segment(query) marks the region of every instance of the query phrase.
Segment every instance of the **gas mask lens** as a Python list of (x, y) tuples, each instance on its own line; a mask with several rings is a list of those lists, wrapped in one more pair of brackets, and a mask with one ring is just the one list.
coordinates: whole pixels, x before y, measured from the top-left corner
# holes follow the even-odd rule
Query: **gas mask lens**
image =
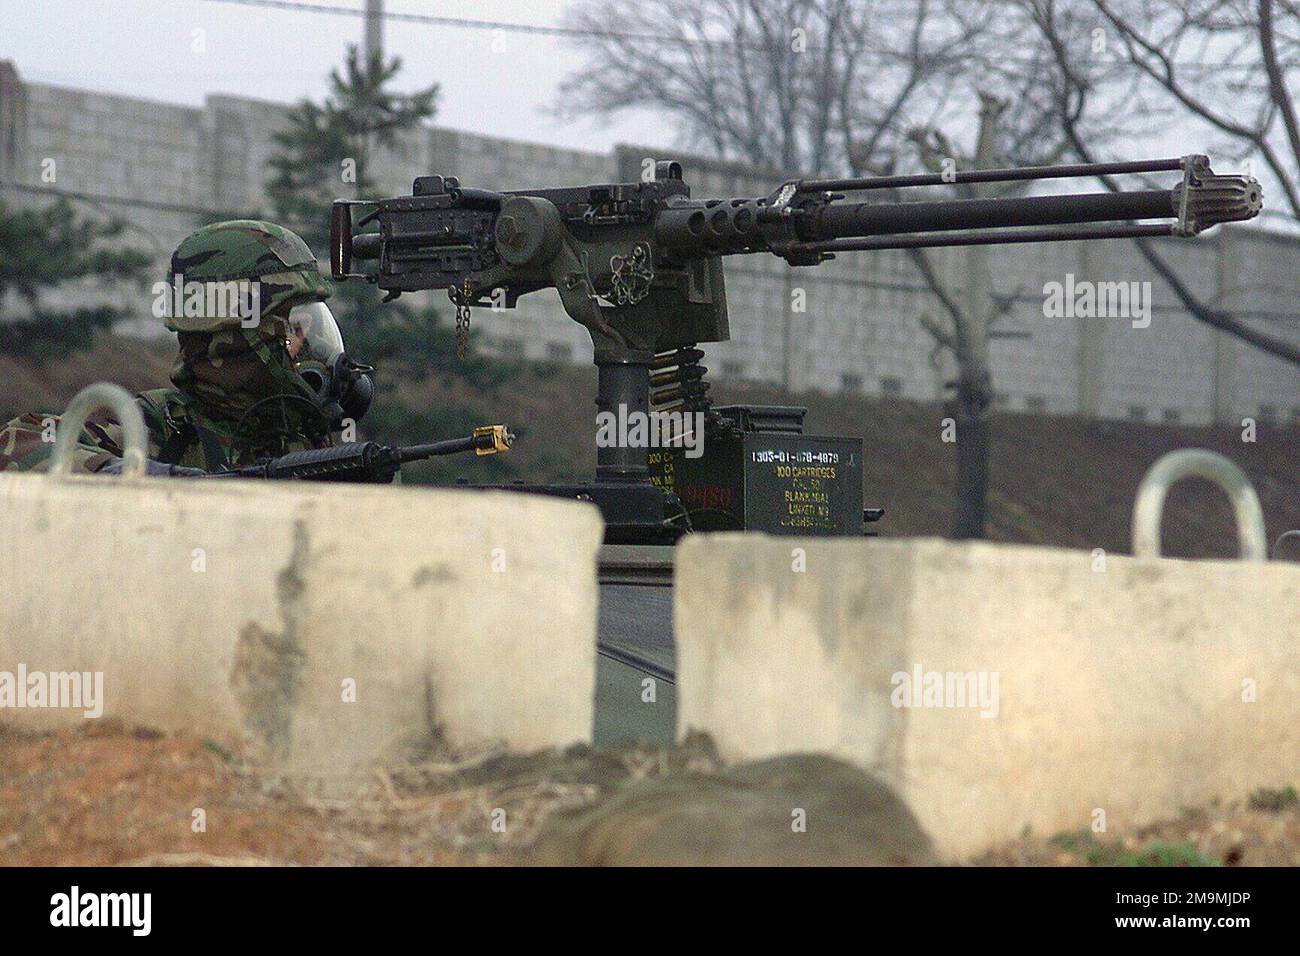
[(331, 428), (338, 428), (345, 419), (358, 420), (366, 413), (374, 394), (374, 384), (370, 374), (373, 370), (370, 366), (351, 361), (345, 354), (341, 330), (327, 305), (319, 301), (292, 307), (288, 317), (289, 350), (299, 374), (316, 396), (316, 400), (331, 423)]
[(335, 360), (344, 350), (342, 335), (335, 319), (325, 302), (318, 301), (298, 305), (292, 308), (288, 317), (290, 341), (301, 341), (301, 347), (294, 359), (298, 362), (319, 362), (327, 368), (331, 368)]

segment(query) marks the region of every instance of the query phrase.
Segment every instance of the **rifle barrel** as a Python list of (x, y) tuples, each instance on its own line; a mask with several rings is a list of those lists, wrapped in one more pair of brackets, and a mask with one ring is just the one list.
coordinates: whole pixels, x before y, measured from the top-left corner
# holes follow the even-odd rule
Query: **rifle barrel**
[(439, 456), (455, 454), (472, 451), (479, 455), (488, 455), (508, 450), (514, 437), (504, 425), (477, 426), (470, 436), (446, 440), (425, 444), (399, 447), (396, 451), (400, 462), (405, 463)]
[(427, 459), (433, 457), (463, 453), (475, 449), (475, 439), (471, 437), (463, 437), (424, 444), (409, 446), (404, 446), (399, 449), (400, 462), (405, 463)]

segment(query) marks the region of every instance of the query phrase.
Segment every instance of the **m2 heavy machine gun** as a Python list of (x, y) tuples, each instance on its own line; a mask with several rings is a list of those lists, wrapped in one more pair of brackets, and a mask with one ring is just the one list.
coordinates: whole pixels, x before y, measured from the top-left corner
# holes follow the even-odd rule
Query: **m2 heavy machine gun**
[[(702, 419), (706, 431), (702, 457), (690, 457), (680, 447), (655, 452), (645, 441), (598, 441), (596, 477), (592, 483), (508, 487), (593, 501), (602, 509), (610, 543), (662, 542), (693, 529), (753, 529), (796, 534), (861, 534), (863, 521), (861, 440), (802, 435), (802, 408), (711, 407), (698, 345), (729, 339), (722, 257), (769, 252), (796, 266), (816, 266), (839, 252), (1147, 236), (1192, 236), (1219, 223), (1248, 220), (1261, 211), (1261, 187), (1250, 177), (1214, 174), (1205, 155), (1178, 159), (955, 172), (944, 174), (788, 181), (766, 198), (693, 199), (677, 162), (658, 162), (653, 181), (501, 192), (463, 186), (454, 177), (422, 176), (414, 180), (412, 195), (374, 201), (337, 201), (331, 213), (331, 262), (334, 278), (367, 278), (393, 298), (404, 292), (445, 288), (456, 308), (459, 327), (476, 304), (512, 307), (526, 293), (555, 288), (568, 315), (589, 329), (598, 373), (597, 408), (622, 422), (652, 412), (687, 412), (680, 429)], [(1169, 189), (893, 202), (894, 190), (916, 187), (1155, 173), (1180, 173)], [(374, 262), (372, 271), (354, 272), (355, 262)], [(883, 189), (891, 201), (869, 201)]]

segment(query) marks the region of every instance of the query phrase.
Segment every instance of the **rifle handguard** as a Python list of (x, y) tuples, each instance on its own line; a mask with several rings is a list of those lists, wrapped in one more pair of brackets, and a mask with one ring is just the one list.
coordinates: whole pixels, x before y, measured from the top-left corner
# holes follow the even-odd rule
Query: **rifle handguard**
[(273, 480), (286, 480), (290, 479), (382, 482), (390, 480), (396, 473), (400, 464), (393, 450), (374, 442), (353, 442), (317, 449), (309, 449), (290, 453), (255, 467), (262, 470), (266, 478)]

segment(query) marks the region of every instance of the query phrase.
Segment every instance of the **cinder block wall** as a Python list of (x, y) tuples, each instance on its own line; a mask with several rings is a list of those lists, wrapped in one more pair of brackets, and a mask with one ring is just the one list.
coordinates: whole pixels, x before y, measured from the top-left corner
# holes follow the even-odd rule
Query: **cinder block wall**
[[(1192, 320), (1127, 242), (1029, 245), (996, 249), (990, 258), (995, 291), (1017, 297), (1001, 328), (1016, 335), (992, 343), (995, 386), (1003, 407), (1114, 418), (1236, 423), (1245, 415), (1274, 421), (1300, 419), (1300, 371)], [(22, 81), (14, 64), (0, 62), (0, 181), (108, 196), (113, 202), (79, 204), (87, 212), (122, 215), (133, 224), (127, 239), (155, 254), (161, 276), (170, 250), (196, 225), (219, 214), (265, 211), (265, 164), (287, 104), (212, 94), (202, 107), (188, 107)], [(932, 342), (918, 317), (945, 318), (941, 306), (902, 252), (846, 254), (816, 268), (795, 269), (772, 257), (731, 257), (727, 262), (732, 341), (708, 346), (710, 375), (719, 380), (751, 380), (811, 389), (933, 399), (953, 373), (947, 363), (931, 363)], [(376, 178), (385, 194), (406, 193), (415, 174), (457, 175), (466, 183), (502, 188), (606, 182), (640, 176), (642, 158), (681, 158), (696, 197), (767, 195), (793, 171), (762, 170), (679, 155), (671, 149), (621, 145), (609, 155), (564, 149), (436, 127), (404, 138), (400, 151), (377, 156)], [(1273, 333), (1300, 342), (1300, 324), (1292, 316), (1300, 291), (1296, 238), (1240, 229), (1222, 229), (1193, 243), (1168, 240), (1156, 243), (1189, 285), (1215, 304), (1240, 310)], [(478, 345), (504, 355), (589, 363), (590, 340), (549, 291), (528, 295), (514, 311), (477, 310)], [(1128, 319), (1049, 318), (1043, 315), (1043, 285), (1069, 275), (1092, 281), (1151, 281), (1153, 296), (1152, 325), (1135, 330)], [(964, 250), (939, 250), (933, 257), (956, 299), (964, 302)], [(117, 303), (142, 313), (134, 332), (157, 334), (140, 290), (118, 290)], [(72, 286), (55, 303), (72, 304), (104, 296), (102, 288)], [(41, 194), (0, 187), (0, 199), (17, 204), (45, 201)], [(50, 158), (57, 162), (58, 181), (42, 184), (41, 163)], [(791, 311), (796, 289), (805, 311)], [(429, 301), (447, 309), (444, 296), (429, 296)]]

